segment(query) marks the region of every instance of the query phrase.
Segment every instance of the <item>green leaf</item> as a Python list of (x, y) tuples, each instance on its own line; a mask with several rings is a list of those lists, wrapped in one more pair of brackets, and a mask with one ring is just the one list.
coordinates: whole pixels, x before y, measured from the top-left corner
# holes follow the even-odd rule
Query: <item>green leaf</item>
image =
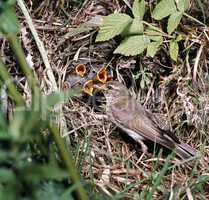
[(76, 91), (72, 90), (68, 90), (70, 91), (62, 91), (50, 94), (49, 96), (43, 96), (43, 97), (41, 101), (42, 106), (43, 104), (46, 105), (47, 108), (55, 106), (57, 103), (68, 100), (69, 98), (74, 96), (76, 95)]
[(96, 38), (96, 42), (109, 40), (117, 35), (118, 35), (132, 22), (132, 18), (129, 16), (125, 14), (117, 13), (113, 14), (111, 14), (107, 16), (105, 16), (102, 24)]
[(145, 82), (143, 78), (142, 78), (140, 82), (140, 88), (143, 89), (145, 88)]
[(182, 13), (177, 11), (177, 12), (174, 13), (170, 15), (169, 20), (168, 18), (167, 32), (170, 34), (176, 29), (181, 20), (183, 14)]
[(138, 18), (134, 18), (132, 22), (124, 31), (124, 35), (138, 35), (143, 33), (144, 29), (142, 21), (141, 22), (140, 18), (136, 17)]
[(122, 54), (126, 56), (135, 55), (141, 54), (147, 47), (150, 41), (148, 37), (144, 35), (138, 35), (136, 36), (132, 36), (124, 39), (119, 46), (115, 49), (114, 53), (117, 54)]
[(148, 44), (147, 51), (147, 55), (151, 57), (154, 57), (156, 53), (157, 52), (159, 47), (162, 43), (162, 41), (155, 41), (157, 42), (152, 42)]
[(5, 0), (2, 2), (1, 0), (0, 5), (0, 12), (4, 12), (6, 10), (10, 7), (14, 5), (16, 2), (16, 0), (9, 0), (5, 1)]
[(171, 14), (175, 12), (176, 12), (176, 8), (174, 0), (161, 0), (157, 5), (153, 11), (152, 15), (154, 19), (159, 20), (160, 20), (165, 17), (166, 17)]
[(67, 33), (63, 36), (64, 38), (64, 40), (77, 35), (82, 33), (90, 31), (102, 25), (103, 17), (101, 16), (96, 16), (92, 18), (88, 21), (82, 24), (75, 28), (70, 28), (68, 32), (69, 33)]
[(145, 1), (143, 0), (139, 1), (141, 0), (135, 0), (133, 4), (132, 10), (134, 17), (140, 17), (141, 21), (142, 20), (145, 12)]
[(177, 6), (178, 10), (182, 12), (186, 11), (189, 7), (190, 5), (190, 1), (188, 0), (177, 0), (176, 3), (177, 1)]
[(178, 42), (184, 39), (183, 38), (183, 37), (180, 33), (176, 38), (176, 42)]
[(0, 14), (0, 22), (1, 20), (0, 28), (0, 32), (4, 34), (13, 33), (17, 33), (19, 30), (19, 24), (16, 16), (13, 10), (14, 9), (8, 9), (6, 10)]
[(48, 179), (61, 180), (63, 178), (67, 178), (69, 176), (68, 172), (60, 168), (57, 167), (59, 166), (47, 165), (40, 165), (36, 164), (38, 165), (27, 165), (23, 167), (21, 176), (27, 179), (27, 180), (40, 181), (42, 179)]
[(179, 53), (179, 48), (178, 44), (175, 40), (171, 40), (170, 42), (169, 51), (171, 58), (175, 61), (177, 61), (178, 51)]
[(162, 41), (163, 40), (162, 33), (157, 30), (153, 29), (150, 27), (148, 27), (145, 31), (145, 35), (149, 37), (151, 40), (156, 41)]

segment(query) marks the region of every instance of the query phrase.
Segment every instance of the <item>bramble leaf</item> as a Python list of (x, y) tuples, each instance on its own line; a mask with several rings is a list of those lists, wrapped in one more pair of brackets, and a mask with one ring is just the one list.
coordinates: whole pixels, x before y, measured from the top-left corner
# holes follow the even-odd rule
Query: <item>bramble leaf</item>
[(190, 1), (188, 0), (177, 0), (176, 3), (177, 1), (177, 6), (178, 10), (182, 12), (186, 11), (189, 7), (190, 5)]
[(171, 58), (175, 61), (177, 61), (178, 54), (179, 50), (179, 48), (178, 44), (176, 40), (171, 40), (170, 43), (169, 47), (169, 51)]
[(152, 42), (148, 44), (147, 51), (147, 55), (153, 58), (158, 50), (159, 46), (161, 45), (163, 41), (155, 41), (157, 42)]
[(131, 24), (128, 26), (127, 27), (124, 31), (124, 35), (133, 35), (142, 34), (144, 30), (143, 24), (139, 17), (135, 18), (134, 18)]
[(145, 12), (145, 1), (143, 0), (139, 1), (141, 0), (135, 0), (133, 4), (132, 10), (134, 17), (140, 17), (141, 21), (142, 20)]
[(161, 0), (156, 6), (154, 10), (153, 11), (152, 15), (154, 19), (159, 20), (160, 20), (165, 17), (166, 17), (171, 14), (175, 12), (176, 12), (176, 8), (174, 0)]
[(169, 20), (168, 18), (167, 32), (170, 34), (176, 29), (181, 20), (183, 14), (182, 13), (177, 11), (177, 12), (174, 13), (170, 15)]
[(125, 14), (118, 13), (114, 13), (104, 17), (103, 22), (98, 33), (96, 38), (96, 42), (109, 40), (110, 39), (118, 35), (131, 23), (133, 19), (129, 16)]
[(147, 47), (150, 41), (148, 36), (142, 35), (136, 35), (138, 36), (133, 36), (125, 38), (121, 43), (115, 50), (114, 53), (117, 54), (122, 54), (126, 56), (131, 56), (141, 54)]

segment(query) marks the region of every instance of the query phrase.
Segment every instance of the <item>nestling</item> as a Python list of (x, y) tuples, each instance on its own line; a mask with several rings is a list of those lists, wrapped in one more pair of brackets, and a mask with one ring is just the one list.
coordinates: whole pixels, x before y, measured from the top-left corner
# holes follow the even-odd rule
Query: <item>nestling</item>
[(196, 154), (196, 150), (187, 144), (180, 142), (178, 138), (174, 134), (174, 133), (169, 130), (165, 130), (160, 127), (158, 123), (160, 121), (156, 117), (151, 111), (147, 110), (138, 103), (134, 98), (130, 96), (128, 89), (121, 83), (117, 81), (112, 81), (105, 87), (109, 88), (104, 92), (106, 99), (106, 112), (112, 122), (126, 133), (132, 138), (136, 141), (140, 143), (143, 151), (146, 151), (146, 146), (143, 141), (149, 140), (155, 143), (157, 143), (171, 150), (175, 150), (177, 155), (182, 159), (186, 159)]

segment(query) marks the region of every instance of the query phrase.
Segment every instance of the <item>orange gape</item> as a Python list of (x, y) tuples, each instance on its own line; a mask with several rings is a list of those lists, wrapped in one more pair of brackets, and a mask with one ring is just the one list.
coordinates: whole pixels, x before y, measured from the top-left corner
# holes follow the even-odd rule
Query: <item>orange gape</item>
[(76, 74), (82, 77), (86, 74), (86, 66), (83, 64), (78, 64), (75, 68)]
[(107, 72), (105, 68), (103, 67), (98, 71), (97, 76), (98, 77), (96, 77), (98, 81), (102, 83), (106, 83), (107, 79)]
[(82, 89), (84, 92), (91, 96), (93, 95), (93, 81), (91, 80), (89, 80), (85, 82)]
[[(79, 64), (75, 66), (75, 70), (76, 74), (82, 78), (81, 81), (83, 78), (85, 82), (84, 83), (82, 86), (82, 88), (83, 92), (91, 96), (93, 95), (93, 90), (97, 87), (93, 87), (98, 84), (98, 85), (103, 84), (105, 84), (113, 80), (113, 78), (112, 76), (108, 74), (105, 67), (101, 67), (95, 76), (90, 75), (93, 73), (87, 73), (87, 69), (85, 65), (83, 64)], [(86, 80), (88, 81), (85, 81)]]

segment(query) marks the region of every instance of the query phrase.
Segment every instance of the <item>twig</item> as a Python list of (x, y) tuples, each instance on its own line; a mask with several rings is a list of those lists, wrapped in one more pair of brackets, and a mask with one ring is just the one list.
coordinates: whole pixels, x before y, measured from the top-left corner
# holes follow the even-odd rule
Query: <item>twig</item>
[(56, 91), (58, 89), (57, 86), (55, 78), (49, 62), (46, 51), (44, 47), (43, 43), (40, 39), (36, 30), (34, 26), (31, 18), (23, 1), (24, 0), (17, 0), (19, 6), (23, 13), (25, 17), (32, 34), (39, 50), (45, 66), (47, 75), (51, 83), (52, 83), (53, 91)]
[[(56, 81), (54, 76), (53, 71), (50, 65), (47, 55), (46, 51), (42, 42), (39, 37), (37, 32), (34, 26), (31, 18), (28, 12), (23, 0), (17, 0), (18, 4), (22, 11), (25, 17), (30, 29), (36, 43), (39, 50), (44, 63), (46, 69), (46, 73), (52, 85), (52, 89), (53, 91), (57, 91), (58, 89)], [(66, 122), (62, 109), (62, 105), (58, 105), (58, 107), (57, 107), (60, 112), (59, 114), (58, 121), (60, 125), (61, 133), (65, 132), (67, 131), (67, 127)]]
[(197, 70), (200, 58), (202, 51), (204, 46), (202, 45), (201, 45), (197, 53), (197, 55), (195, 61), (193, 72), (193, 78), (194, 82), (198, 81), (196, 80), (197, 76)]
[(191, 16), (186, 13), (183, 13), (183, 15), (191, 19), (196, 22), (205, 27), (206, 27), (208, 26), (197, 19)]

